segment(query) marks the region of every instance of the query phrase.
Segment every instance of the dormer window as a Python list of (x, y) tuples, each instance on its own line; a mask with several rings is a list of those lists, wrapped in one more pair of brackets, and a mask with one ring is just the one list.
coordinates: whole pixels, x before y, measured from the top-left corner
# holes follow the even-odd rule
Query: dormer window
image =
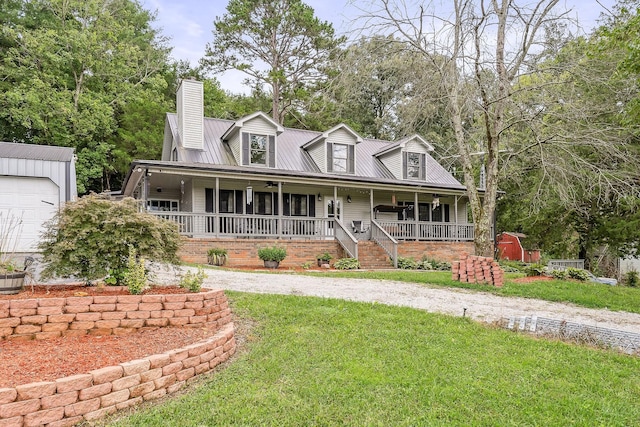
[(417, 180), (426, 180), (426, 155), (423, 153), (403, 152), (403, 163), (404, 179)]
[(329, 143), (327, 145), (327, 166), (328, 172), (343, 173), (347, 173), (351, 174), (354, 173), (354, 146), (349, 144)]
[(242, 133), (242, 164), (246, 166), (260, 166), (275, 167), (275, 136), (271, 135), (256, 134), (250, 133)]
[(267, 165), (267, 152), (268, 140), (266, 135), (260, 135), (250, 134), (250, 161), (252, 165)]

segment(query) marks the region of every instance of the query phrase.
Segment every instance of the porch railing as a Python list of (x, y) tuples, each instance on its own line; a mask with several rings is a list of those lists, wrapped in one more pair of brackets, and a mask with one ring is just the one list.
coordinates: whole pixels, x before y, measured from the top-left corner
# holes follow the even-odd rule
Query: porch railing
[(391, 236), (376, 220), (371, 220), (371, 237), (378, 245), (384, 249), (386, 253), (390, 256), (394, 264), (394, 268), (397, 268), (398, 259), (398, 241)]
[(175, 222), (179, 225), (179, 233), (195, 237), (213, 235), (223, 237), (263, 237), (268, 238), (281, 237), (321, 239), (334, 237), (333, 219), (313, 218), (304, 217), (304, 218), (268, 216), (189, 213), (164, 212), (150, 212), (158, 217)]
[(357, 240), (342, 223), (341, 221), (337, 220), (334, 223), (334, 230), (336, 239), (348, 254), (350, 257), (358, 259), (358, 242)]
[(473, 224), (459, 224), (443, 222), (424, 222), (394, 221), (383, 221), (377, 220), (379, 226), (387, 231), (389, 235), (399, 240), (414, 240), (473, 241), (474, 237), (474, 228)]

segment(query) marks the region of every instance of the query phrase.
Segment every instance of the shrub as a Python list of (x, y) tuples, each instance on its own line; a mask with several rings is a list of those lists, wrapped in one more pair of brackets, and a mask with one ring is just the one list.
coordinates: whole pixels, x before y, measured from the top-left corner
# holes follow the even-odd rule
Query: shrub
[(358, 260), (354, 258), (342, 258), (337, 260), (334, 264), (334, 268), (337, 269), (343, 270), (358, 269), (360, 268), (360, 264)]
[(311, 267), (313, 263), (308, 261), (303, 263), (302, 262), (301, 267), (302, 269), (307, 270)]
[(147, 277), (144, 262), (144, 258), (137, 258), (136, 250), (133, 246), (129, 246), (129, 253), (127, 263), (127, 268), (123, 274), (123, 282), (127, 287), (130, 293), (134, 295), (140, 294), (147, 286)]
[(527, 276), (540, 276), (544, 274), (545, 270), (545, 266), (541, 264), (537, 263), (527, 265), (524, 270)]
[(329, 261), (334, 258), (333, 257), (329, 252), (324, 252), (324, 253), (317, 255), (317, 260), (328, 261)]
[(558, 269), (556, 270), (552, 270), (551, 274), (554, 279), (562, 280), (566, 280), (567, 279), (569, 274), (568, 273), (566, 270), (562, 269)]
[(265, 247), (258, 249), (258, 256), (261, 260), (266, 261), (274, 261), (279, 262), (283, 260), (286, 256), (286, 249), (281, 247), (275, 246), (270, 247)]
[(566, 270), (567, 274), (569, 278), (581, 281), (585, 281), (589, 279), (589, 274), (586, 270), (569, 267)]
[(226, 263), (227, 257), (227, 251), (226, 249), (214, 247), (215, 248), (210, 248), (207, 252), (207, 259), (209, 264), (218, 266), (222, 266)]
[(176, 254), (180, 243), (180, 238), (176, 224), (139, 210), (139, 203), (132, 198), (116, 201), (94, 194), (66, 204), (54, 219), (47, 224), (39, 248), (43, 255), (44, 270), (41, 277), (46, 278), (54, 276), (76, 276), (89, 281), (104, 277), (112, 271), (117, 281), (121, 273), (127, 269), (129, 245), (134, 247), (138, 256), (154, 261), (169, 262), (177, 262)]
[(638, 271), (634, 270), (629, 270), (625, 275), (624, 279), (624, 283), (628, 286), (632, 287), (636, 287), (640, 286), (640, 277)]
[(412, 258), (398, 257), (397, 264), (397, 268), (402, 269), (417, 269), (418, 267), (418, 263)]
[(221, 257), (222, 256), (227, 256), (227, 250), (222, 248), (216, 248), (211, 248), (207, 251), (207, 255), (210, 257), (215, 256)]
[(191, 292), (200, 292), (204, 280), (207, 276), (202, 268), (198, 266), (196, 274), (191, 271), (187, 271), (184, 276), (180, 279), (179, 287), (187, 289)]

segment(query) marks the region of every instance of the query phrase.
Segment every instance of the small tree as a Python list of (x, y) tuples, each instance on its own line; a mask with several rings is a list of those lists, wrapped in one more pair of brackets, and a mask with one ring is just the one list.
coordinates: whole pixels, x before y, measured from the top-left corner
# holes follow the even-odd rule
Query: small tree
[(47, 224), (39, 249), (42, 251), (45, 268), (42, 274), (43, 278), (74, 275), (89, 281), (104, 277), (111, 271), (126, 272), (130, 246), (134, 248), (138, 256), (154, 261), (176, 262), (180, 238), (176, 224), (161, 219), (139, 210), (138, 203), (129, 197), (121, 201), (113, 201), (98, 195), (89, 195), (75, 202), (67, 203), (57, 216)]

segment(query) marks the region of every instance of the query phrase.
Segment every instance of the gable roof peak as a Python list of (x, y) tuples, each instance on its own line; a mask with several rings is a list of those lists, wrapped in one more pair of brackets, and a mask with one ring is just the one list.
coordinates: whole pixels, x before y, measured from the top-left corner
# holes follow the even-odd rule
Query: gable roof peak
[(416, 140), (421, 144), (426, 147), (428, 152), (434, 151), (434, 146), (427, 142), (424, 138), (417, 134), (413, 134), (390, 144), (389, 144), (373, 154), (375, 156), (379, 156), (393, 151), (399, 149), (405, 148), (406, 144), (411, 141)]
[(276, 129), (276, 134), (278, 135), (284, 132), (284, 127), (275, 121), (262, 111), (258, 111), (251, 114), (238, 119), (227, 130), (221, 137), (223, 141), (227, 139), (235, 132), (241, 128), (247, 122), (259, 117), (268, 122)]
[(360, 135), (347, 125), (343, 123), (341, 123), (321, 133), (317, 136), (303, 145), (302, 148), (306, 148), (314, 144), (319, 141), (326, 140), (330, 134), (341, 129), (343, 129), (353, 136), (356, 140), (356, 144), (362, 142), (363, 138)]

